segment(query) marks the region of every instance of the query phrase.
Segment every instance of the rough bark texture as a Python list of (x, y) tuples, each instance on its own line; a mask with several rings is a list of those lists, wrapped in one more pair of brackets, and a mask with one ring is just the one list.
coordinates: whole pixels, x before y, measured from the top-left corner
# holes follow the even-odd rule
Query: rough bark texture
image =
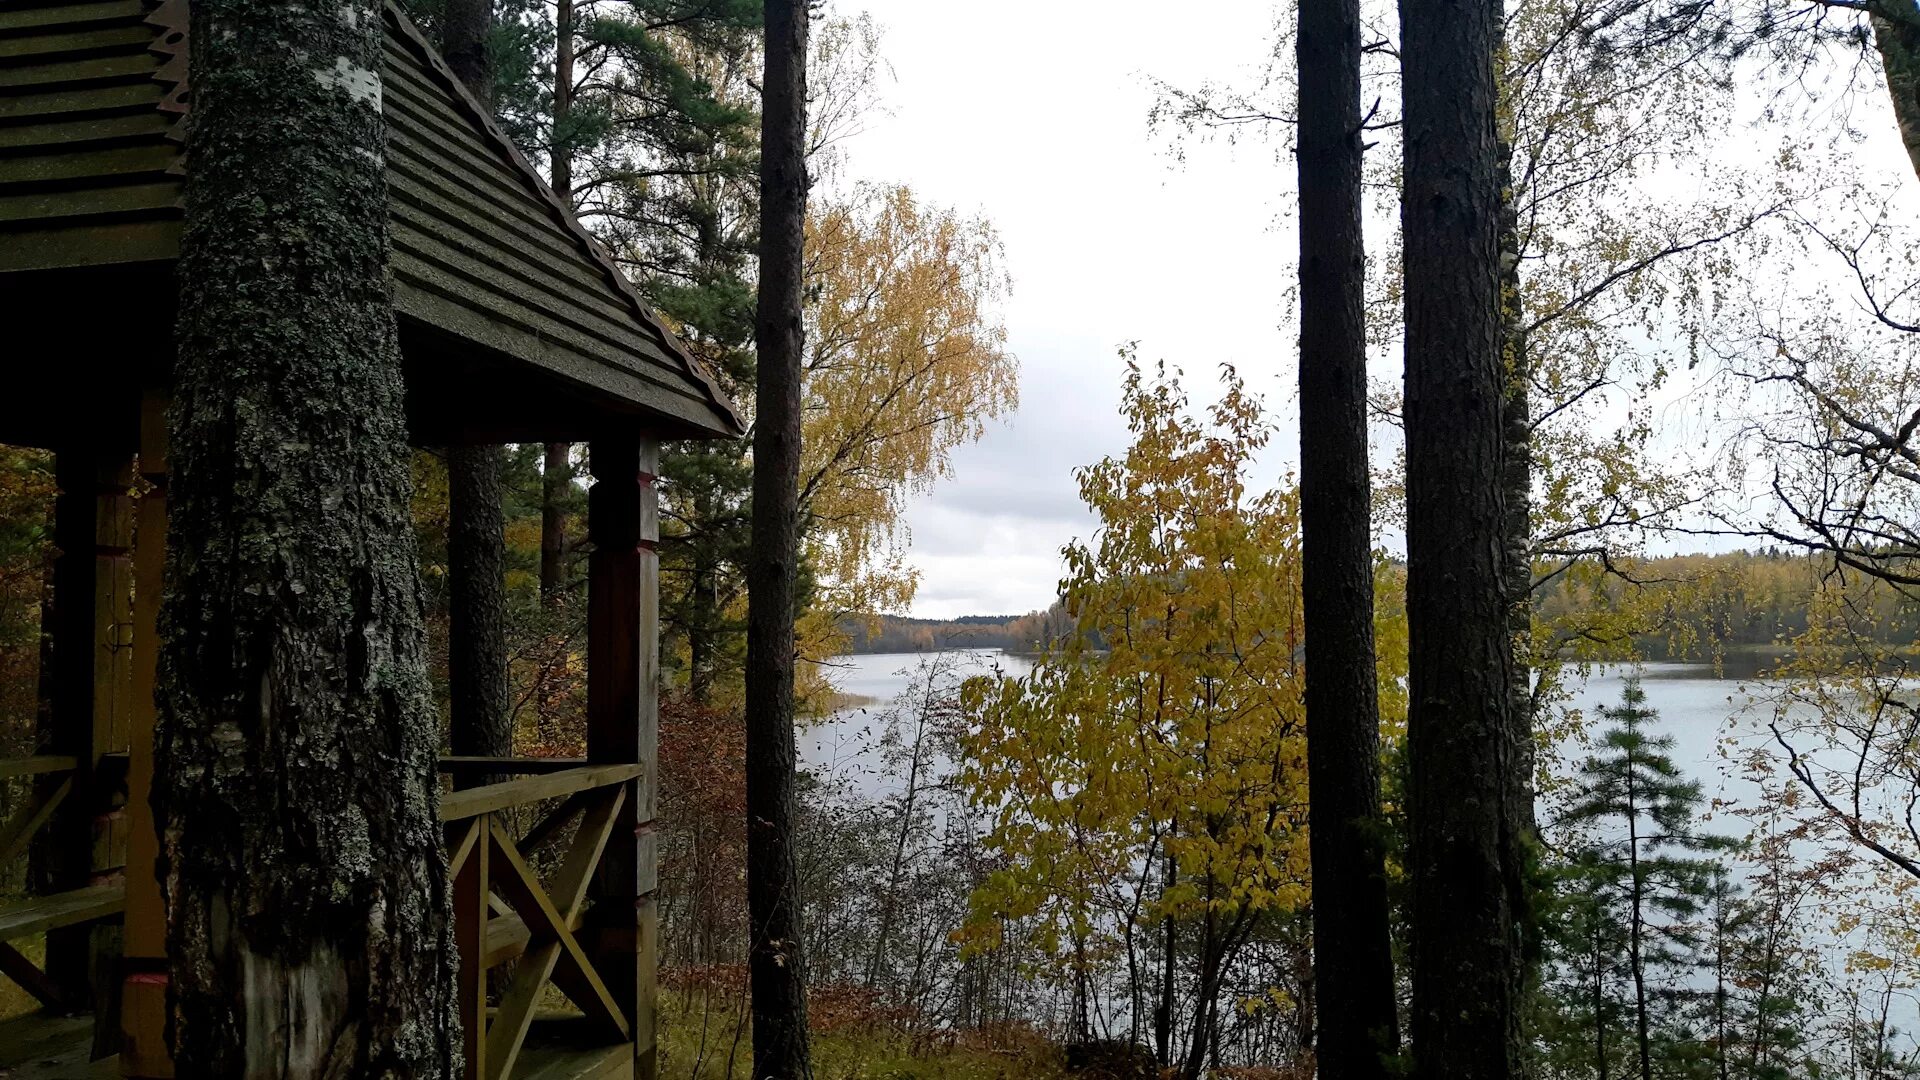
[(498, 445), (456, 446), (448, 450), (449, 513), (449, 649), (451, 749), (455, 755), (511, 756), (514, 749), (512, 714), (507, 673), (504, 518), (502, 481), (503, 451)]
[(1912, 14), (1910, 4), (1908, 10), (1895, 15), (1875, 13), (1870, 18), (1875, 46), (1882, 59), (1885, 79), (1900, 137), (1916, 173), (1920, 175), (1920, 15)]
[(491, 105), (493, 94), (493, 71), (488, 45), (494, 20), (493, 0), (446, 0), (441, 13), (441, 54), (453, 73), (480, 102)]
[[(1521, 763), (1509, 779), (1518, 787), (1513, 794), (1529, 846), (1538, 835), (1532, 809), (1536, 761), (1533, 725), (1534, 707), (1530, 642), (1533, 631), (1533, 543), (1531, 510), (1533, 473), (1530, 364), (1524, 328), (1524, 306), (1521, 293), (1518, 207), (1512, 190), (1511, 143), (1500, 143), (1500, 183), (1502, 195), (1499, 232), (1503, 376), (1502, 431), (1505, 458), (1501, 469), (1505, 516), (1503, 557), (1508, 601), (1508, 634), (1513, 652), (1508, 671), (1509, 719), (1520, 742)], [(1526, 955), (1529, 963), (1537, 943), (1528, 938)]]
[(566, 545), (564, 500), (573, 475), (570, 458), (571, 443), (545, 443), (543, 460), (540, 581), (542, 598), (550, 603), (560, 601), (566, 589), (565, 553)]
[(1410, 637), (1409, 791), (1414, 1075), (1422, 1080), (1503, 1080), (1521, 1075), (1520, 1002), (1522, 991), (1523, 825), (1516, 801), (1524, 752), (1512, 721), (1509, 693), (1512, 656), (1503, 541), (1506, 533), (1499, 247), (1500, 183), (1495, 118), (1494, 56), (1502, 17), (1498, 0), (1401, 0), (1405, 156), (1403, 209), (1406, 340), (1405, 416), (1408, 468), (1408, 609)]
[(801, 409), (803, 228), (808, 186), (805, 157), (807, 4), (802, 0), (767, 0), (763, 92), (759, 288), (755, 327), (758, 352), (751, 545), (748, 563), (749, 614), (746, 686), (746, 805), (748, 836), (749, 966), (751, 984), (754, 1076), (766, 1080), (801, 1080), (810, 1076), (800, 905), (792, 840), (796, 753), (794, 729), (795, 599), (798, 577), (798, 483), (801, 449)]
[(1380, 812), (1379, 733), (1373, 626), (1373, 594), (1366, 398), (1366, 355), (1361, 178), (1360, 25), (1358, 0), (1320, 0), (1300, 5), (1297, 44), (1299, 87), (1300, 296), (1301, 498), (1311, 841), (1316, 998), (1324, 1004), (1316, 1057), (1322, 1076), (1330, 1080), (1385, 1080), (1399, 1041)]
[(167, 902), (174, 1054), (180, 1077), (453, 1077), (460, 1071), (446, 872), (436, 811), (436, 730), (428, 700), (399, 353), (391, 299), (380, 84), (382, 13), (378, 0), (347, 0), (317, 7), (264, 0), (196, 0), (192, 9), (193, 110), (181, 259), (167, 593), (164, 605), (154, 794)]
[[(506, 629), (503, 449), (496, 445), (451, 446), (447, 454), (449, 493), (449, 648), (451, 749), (455, 755), (510, 757), (514, 750), (512, 712), (508, 683)], [(493, 0), (448, 0), (442, 12), (442, 52), (451, 69), (478, 101), (491, 105), (494, 75), (487, 47), (493, 22)], [(482, 775), (471, 779), (484, 783), (498, 778)]]
[[(540, 563), (540, 581), (543, 600), (553, 605), (564, 595), (566, 546), (564, 502), (568, 486), (572, 483), (571, 444), (564, 442), (549, 442), (544, 445)], [(575, 59), (574, 44), (574, 6), (571, 0), (558, 0), (555, 18), (556, 48), (552, 111), (552, 137), (550, 141), (550, 186), (563, 205), (572, 205), (572, 173), (571, 150), (564, 137), (571, 109)]]

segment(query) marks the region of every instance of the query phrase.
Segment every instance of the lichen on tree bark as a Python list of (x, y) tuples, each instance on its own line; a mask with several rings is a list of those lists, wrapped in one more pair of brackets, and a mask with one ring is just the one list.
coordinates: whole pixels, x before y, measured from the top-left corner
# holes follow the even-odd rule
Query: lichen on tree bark
[(411, 529), (403, 385), (389, 278), (380, 70), (383, 13), (378, 0), (295, 6), (271, 0), (195, 0), (191, 20), (193, 99), (179, 285), (168, 586), (164, 607), (154, 801), (161, 832), (176, 1062), (179, 1076), (314, 1077), (453, 1077), (460, 1069), (446, 870), (437, 821), (437, 729), (427, 699), (417, 554)]

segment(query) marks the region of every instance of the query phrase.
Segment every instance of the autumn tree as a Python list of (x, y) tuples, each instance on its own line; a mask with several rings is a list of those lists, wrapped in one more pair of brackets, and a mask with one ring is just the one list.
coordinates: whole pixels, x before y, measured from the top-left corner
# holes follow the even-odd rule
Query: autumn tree
[(1414, 1070), (1424, 1080), (1492, 1080), (1520, 1075), (1525, 909), (1524, 838), (1530, 825), (1529, 730), (1515, 723), (1507, 690), (1512, 658), (1502, 545), (1506, 525), (1501, 483), (1503, 458), (1498, 221), (1500, 212), (1494, 61), (1502, 22), (1499, 4), (1457, 5), (1407, 0), (1401, 6), (1404, 127), (1402, 226), (1404, 239), (1407, 606), (1410, 645), (1408, 738)]
[(1335, 1080), (1384, 1080), (1389, 1056), (1398, 1052), (1398, 1024), (1380, 816), (1380, 746), (1373, 631), (1374, 602), (1364, 300), (1366, 254), (1362, 230), (1361, 34), (1359, 0), (1300, 4), (1298, 37), (1299, 101), (1301, 466), (1300, 471), (1308, 758), (1313, 829), (1315, 978), (1321, 1013), (1317, 1061), (1324, 1075)]
[(749, 597), (745, 743), (749, 954), (754, 1075), (772, 1080), (809, 1080), (811, 1072), (807, 1027), (805, 965), (793, 847), (796, 754), (794, 726), (795, 640), (800, 558), (799, 479), (802, 462), (802, 386), (805, 351), (803, 315), (804, 232), (809, 182), (806, 159), (808, 8), (796, 0), (770, 0), (766, 5), (765, 70), (763, 80), (759, 297), (755, 326), (758, 349), (754, 451), (752, 541), (748, 569)]
[(379, 102), (383, 17), (373, 0), (326, 8), (205, 0), (192, 6), (193, 92), (171, 433), (173, 463), (154, 797), (162, 841), (175, 1064), (181, 1076), (456, 1076), (460, 1059), (446, 875), (435, 805), (436, 726), (427, 707), (416, 555), (409, 520), (402, 377), (389, 281), (384, 122)]
[(1009, 290), (998, 237), (989, 222), (920, 202), (905, 186), (861, 187), (816, 205), (807, 227), (807, 343), (803, 393), (801, 506), (808, 563), (817, 580), (813, 634), (829, 631), (841, 616), (904, 608), (916, 581), (902, 562), (900, 523), (907, 499), (947, 474), (951, 451), (982, 436), (987, 422), (1010, 411), (1017, 402), (1017, 364), (1007, 347), (999, 305)]
[(1095, 966), (1116, 955), (1124, 965), (1133, 1037), (1151, 1037), (1158, 1058), (1184, 1077), (1199, 1078), (1210, 1060), (1236, 956), (1274, 920), (1302, 908), (1308, 897), (1298, 512), (1293, 493), (1252, 489), (1253, 458), (1269, 435), (1258, 404), (1230, 371), (1205, 423), (1194, 418), (1174, 376), (1149, 377), (1130, 361), (1123, 406), (1134, 441), (1127, 451), (1079, 471), (1080, 495), (1100, 521), (1095, 540), (1066, 547), (1065, 601), (1080, 626), (1105, 639), (1105, 651), (1075, 633), (1047, 648), (1029, 677), (969, 683), (962, 783), (991, 819), (987, 845), (1002, 861), (975, 896), (967, 940), (972, 953), (1004, 945), (1018, 932), (1075, 991), (1078, 1037), (1087, 1037)]

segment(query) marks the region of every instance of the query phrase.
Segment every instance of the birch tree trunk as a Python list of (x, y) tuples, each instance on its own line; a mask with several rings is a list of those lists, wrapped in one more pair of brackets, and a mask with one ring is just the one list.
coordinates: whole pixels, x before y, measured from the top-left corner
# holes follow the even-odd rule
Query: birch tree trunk
[(181, 1077), (454, 1077), (460, 1070), (446, 873), (436, 809), (436, 726), (428, 703), (400, 363), (389, 279), (381, 83), (382, 6), (375, 0), (296, 5), (256, 0), (195, 0), (191, 29), (194, 97), (181, 257), (167, 591), (164, 601), (154, 804), (161, 832), (176, 1070)]

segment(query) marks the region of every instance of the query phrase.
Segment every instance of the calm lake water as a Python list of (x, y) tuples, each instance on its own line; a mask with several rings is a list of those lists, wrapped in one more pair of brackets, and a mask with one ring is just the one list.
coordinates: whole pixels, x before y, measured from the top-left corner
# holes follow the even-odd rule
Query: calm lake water
[[(1650, 663), (1638, 669), (1649, 705), (1661, 715), (1655, 731), (1673, 736), (1675, 763), (1701, 783), (1705, 799), (1746, 803), (1758, 797), (1758, 789), (1742, 777), (1733, 756), (1745, 747), (1770, 745), (1764, 722), (1772, 705), (1755, 700), (1740, 680), (1717, 678), (1710, 665)], [(803, 764), (823, 774), (845, 777), (862, 790), (882, 794), (889, 786), (880, 774), (876, 743), (886, 710), (916, 681), (916, 672), (938, 655), (947, 683), (998, 669), (1016, 677), (1031, 670), (1030, 661), (994, 649), (953, 650), (943, 654), (895, 653), (846, 656), (831, 660), (833, 683), (844, 693), (866, 699), (871, 703), (850, 707), (803, 731), (799, 742)], [(1572, 678), (1573, 706), (1592, 718), (1600, 707), (1619, 705), (1629, 669), (1604, 668), (1585, 678)], [(1584, 747), (1570, 743), (1560, 749), (1571, 764), (1584, 757)]]
[[(1764, 682), (1719, 676), (1709, 664), (1648, 663), (1636, 668), (1600, 668), (1584, 676), (1569, 674), (1570, 706), (1586, 716), (1585, 739), (1596, 738), (1606, 725), (1597, 710), (1620, 704), (1626, 681), (1637, 672), (1649, 707), (1660, 714), (1647, 733), (1672, 737), (1671, 757), (1688, 778), (1700, 783), (1703, 799), (1701, 830), (1744, 839), (1750, 827), (1732, 808), (1755, 808), (1765, 803), (1764, 791), (1747, 774), (1747, 761), (1757, 749), (1776, 761), (1783, 757), (1766, 726), (1775, 709)], [(869, 798), (883, 798), (897, 790), (898, 781), (887, 773), (879, 743), (895, 700), (921, 680), (916, 676), (935, 654), (872, 654), (835, 658), (834, 683), (842, 692), (870, 699), (872, 703), (848, 708), (802, 731), (799, 748), (804, 766)], [(1809, 911), (1808, 944), (1819, 952), (1813, 963), (1827, 970), (1835, 986), (1856, 981), (1848, 973), (1847, 957), (1854, 949), (1872, 945), (1860, 928), (1845, 934), (1835, 931), (1832, 912)], [(997, 669), (1018, 676), (1031, 670), (1030, 662), (988, 648), (937, 654), (947, 684)], [(1888, 899), (1890, 908), (1905, 906), (1866, 874), (1848, 874), (1845, 880), (1828, 880), (1832, 895)], [(1920, 1032), (1920, 1005), (1907, 987), (1892, 990), (1892, 1019), (1904, 1033)], [(1576, 736), (1557, 746), (1562, 777), (1578, 767), (1589, 751), (1584, 739)], [(1814, 844), (1796, 842), (1793, 847), (1797, 861), (1809, 863), (1819, 852)], [(1553, 818), (1553, 800), (1547, 796), (1539, 809), (1543, 825)], [(1737, 865), (1732, 871), (1736, 882), (1746, 876)], [(935, 771), (945, 771), (952, 763), (934, 762)], [(1913, 1034), (1902, 1035), (1902, 1045), (1914, 1042)]]

